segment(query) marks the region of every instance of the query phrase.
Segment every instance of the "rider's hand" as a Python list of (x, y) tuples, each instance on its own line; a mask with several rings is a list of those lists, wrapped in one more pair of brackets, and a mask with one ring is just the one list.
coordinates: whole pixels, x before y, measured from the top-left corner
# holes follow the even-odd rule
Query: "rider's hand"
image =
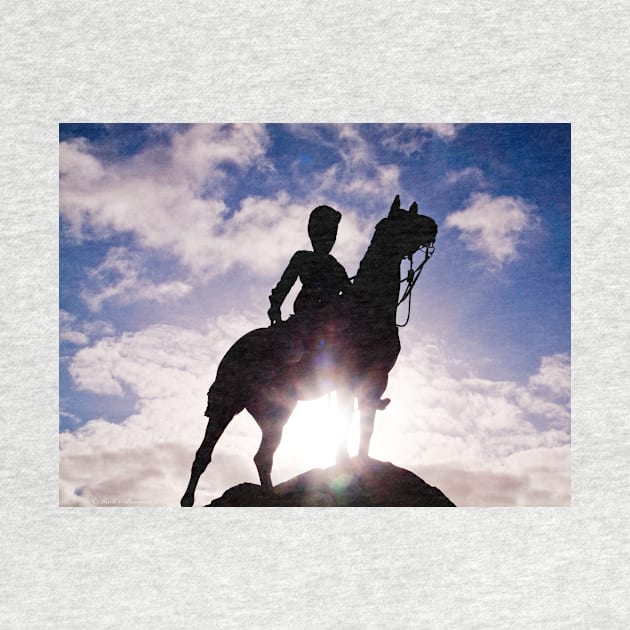
[(268, 311), (267, 313), (270, 320), (272, 326), (282, 321), (281, 316), (281, 312), (279, 308), (275, 307), (271, 307)]

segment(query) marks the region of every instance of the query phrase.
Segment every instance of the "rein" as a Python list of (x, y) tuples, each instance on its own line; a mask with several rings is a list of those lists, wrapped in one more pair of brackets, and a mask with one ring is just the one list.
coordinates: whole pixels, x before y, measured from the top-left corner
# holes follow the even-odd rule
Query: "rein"
[(398, 328), (404, 327), (409, 323), (411, 308), (411, 294), (413, 289), (419, 278), (424, 266), (434, 253), (435, 247), (434, 243), (430, 243), (425, 246), (419, 247), (420, 250), (425, 249), (425, 258), (415, 271), (413, 268), (413, 254), (409, 255), (410, 266), (406, 277), (401, 279), (400, 283), (408, 282), (402, 296), (399, 300), (397, 306), (399, 306), (406, 300), (408, 300), (408, 307), (407, 314), (404, 324), (395, 323)]

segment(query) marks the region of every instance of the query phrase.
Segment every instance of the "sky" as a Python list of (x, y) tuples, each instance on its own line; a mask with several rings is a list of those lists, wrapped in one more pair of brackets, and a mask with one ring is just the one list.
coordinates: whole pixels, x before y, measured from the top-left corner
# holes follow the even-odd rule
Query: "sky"
[[(309, 212), (319, 204), (331, 205), (343, 214), (333, 254), (353, 277), (378, 221), (386, 215), (396, 193), (406, 209), (416, 200), (422, 213), (435, 219), (439, 227), (435, 251), (413, 293), (409, 325), (400, 329), (402, 349), (385, 394), (393, 402), (378, 414), (369, 455), (413, 471), (460, 506), (564, 506), (571, 502), (570, 415), (570, 125), (566, 124), (60, 124), (60, 166), (60, 506), (177, 506), (186, 486), (192, 460), (205, 431), (206, 394), (222, 357), (238, 336), (267, 324), (268, 296), (295, 250), (310, 248), (306, 229)], [(333, 396), (299, 405), (289, 421), (274, 460), (273, 481), (277, 484), (303, 471), (335, 464), (335, 405)], [(238, 483), (259, 481), (253, 461), (261, 430), (245, 411), (229, 424), (197, 489), (196, 504), (203, 505)], [(284, 318), (290, 314), (296, 286), (283, 305)], [(352, 448), (356, 449), (357, 420), (354, 416)]]

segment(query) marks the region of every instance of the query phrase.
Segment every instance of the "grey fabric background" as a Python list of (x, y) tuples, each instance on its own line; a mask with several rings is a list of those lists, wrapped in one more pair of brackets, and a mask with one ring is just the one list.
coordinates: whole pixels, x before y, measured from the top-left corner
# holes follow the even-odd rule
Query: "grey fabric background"
[[(628, 418), (627, 248), (628, 154), (628, 11), (624, 2), (461, 2), (181, 3), (168, 0), (158, 3), (4, 2), (0, 41), (2, 238), (1, 379), (2, 483), (0, 626), (8, 628), (175, 628), (179, 627), (276, 628), (624, 628), (629, 617), (627, 455), (630, 446)], [(562, 509), (227, 509), (220, 511), (161, 509), (63, 509), (57, 507), (58, 349), (58, 122), (287, 122), (291, 121), (370, 122), (572, 122), (573, 141), (573, 358), (573, 507)]]

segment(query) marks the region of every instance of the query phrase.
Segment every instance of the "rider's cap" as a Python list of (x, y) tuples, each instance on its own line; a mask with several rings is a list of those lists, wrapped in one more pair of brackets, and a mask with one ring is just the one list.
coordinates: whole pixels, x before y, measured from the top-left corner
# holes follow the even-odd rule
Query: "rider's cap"
[(309, 234), (314, 231), (326, 231), (331, 230), (337, 227), (342, 217), (341, 213), (329, 206), (323, 205), (317, 207), (310, 213), (308, 225)]

